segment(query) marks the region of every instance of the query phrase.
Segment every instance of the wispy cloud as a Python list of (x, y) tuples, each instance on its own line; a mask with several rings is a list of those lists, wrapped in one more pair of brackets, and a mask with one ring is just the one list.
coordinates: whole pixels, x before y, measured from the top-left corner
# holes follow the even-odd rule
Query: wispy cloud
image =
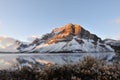
[(117, 18), (115, 21), (116, 24), (120, 24), (120, 18)]
[(120, 40), (120, 35), (115, 38), (118, 40)]
[(27, 38), (28, 41), (32, 41), (36, 39), (37, 38), (41, 38), (43, 36), (39, 35), (32, 35), (32, 36)]

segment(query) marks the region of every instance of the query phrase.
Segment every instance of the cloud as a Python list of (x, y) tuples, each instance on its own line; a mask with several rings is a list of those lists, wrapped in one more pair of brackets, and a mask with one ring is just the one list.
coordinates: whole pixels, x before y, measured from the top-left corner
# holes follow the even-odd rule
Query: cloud
[(118, 35), (116, 39), (119, 40), (120, 40), (120, 34), (119, 37)]
[(119, 18), (115, 20), (116, 25), (117, 24), (120, 24), (120, 18)]
[(39, 39), (43, 36), (39, 35), (40, 36), (36, 35), (32, 35), (32, 36), (27, 38), (28, 41), (33, 41), (37, 38), (39, 38)]

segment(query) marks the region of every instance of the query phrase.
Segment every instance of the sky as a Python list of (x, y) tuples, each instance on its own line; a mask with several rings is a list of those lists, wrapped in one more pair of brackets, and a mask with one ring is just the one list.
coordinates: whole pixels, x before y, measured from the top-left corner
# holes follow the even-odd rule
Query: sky
[(48, 33), (52, 31), (52, 29), (62, 26), (63, 26), (68, 23), (79, 24), (87, 30), (88, 30), (92, 33), (96, 34), (97, 35), (103, 39), (108, 38), (116, 39), (120, 39), (120, 0), (0, 0), (0, 36), (8, 36), (17, 39), (25, 41), (28, 37), (35, 36), (40, 36), (46, 33)]

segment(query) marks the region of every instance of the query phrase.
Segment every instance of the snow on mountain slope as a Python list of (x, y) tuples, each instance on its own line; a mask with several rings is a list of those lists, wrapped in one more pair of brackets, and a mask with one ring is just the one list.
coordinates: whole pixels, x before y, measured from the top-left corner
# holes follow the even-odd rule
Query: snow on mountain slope
[(115, 52), (120, 53), (120, 40), (107, 39), (105, 39), (104, 42), (105, 43), (108, 45), (109, 45), (113, 48)]
[(31, 51), (40, 52), (49, 52), (47, 53), (52, 52), (107, 52), (114, 51), (111, 47), (102, 41), (101, 38), (100, 38), (94, 34), (92, 34), (88, 31), (84, 29), (84, 28), (77, 24), (70, 24), (72, 23), (68, 24), (59, 28), (57, 28), (53, 29), (51, 33), (46, 34), (41, 37), (41, 39), (36, 39), (38, 40), (33, 41), (33, 44), (39, 44)]
[(57, 51), (62, 52), (64, 50), (62, 49), (66, 44), (66, 42), (60, 42), (62, 43), (50, 44), (42, 44), (38, 46), (34, 49), (34, 51), (41, 52), (49, 52), (47, 53), (52, 52), (59, 52)]
[[(42, 44), (36, 47), (34, 50), (38, 52), (102, 52), (113, 51), (113, 49), (109, 46), (104, 44), (98, 43), (100, 44), (94, 45), (92, 42), (92, 40), (86, 40), (82, 39), (84, 43), (80, 44), (74, 39), (70, 40), (72, 41), (66, 42), (60, 42), (52, 44)], [(103, 46), (105, 47), (102, 47)]]
[(19, 47), (20, 43), (19, 41), (8, 37), (0, 37), (0, 52), (17, 52), (20, 51), (16, 49)]
[[(29, 43), (27, 42), (22, 42), (18, 40), (8, 37), (0, 37), (0, 52), (20, 52), (21, 50), (24, 51), (22, 50), (28, 48)], [(28, 49), (31, 50), (31, 48)], [(32, 44), (32, 46), (33, 46), (33, 45)]]
[(74, 51), (78, 52), (76, 51), (81, 51), (82, 49), (81, 50), (82, 46), (80, 45), (79, 44), (75, 39), (73, 39), (65, 45), (63, 49), (67, 51), (72, 51), (70, 50)]
[(25, 44), (17, 40), (11, 38), (5, 37), (0, 37), (0, 52), (48, 52), (46, 53), (53, 52), (57, 52), (55, 53), (60, 52), (107, 52), (114, 51), (108, 44), (107, 46), (105, 42), (101, 40), (101, 38), (96, 35), (91, 33), (87, 30), (86, 30), (81, 26), (77, 24), (72, 24), (70, 23), (58, 28), (53, 29), (51, 33), (48, 33), (44, 35), (37, 38), (38, 37), (34, 38), (34, 39), (31, 43), (27, 44)]
[(107, 39), (105, 39), (104, 42), (109, 45), (114, 46), (120, 46), (120, 40)]

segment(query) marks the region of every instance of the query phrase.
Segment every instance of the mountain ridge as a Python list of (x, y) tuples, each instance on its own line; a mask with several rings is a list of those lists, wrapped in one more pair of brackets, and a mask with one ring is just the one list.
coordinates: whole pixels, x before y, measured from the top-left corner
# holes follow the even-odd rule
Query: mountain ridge
[(109, 52), (114, 51), (110, 46), (105, 43), (104, 42), (101, 38), (96, 35), (91, 33), (88, 30), (84, 29), (81, 25), (69, 23), (65, 25), (64, 26), (53, 29), (51, 32), (44, 35), (40, 38), (33, 39), (35, 40), (28, 44), (25, 44), (21, 42), (19, 42), (19, 46), (17, 43), (17, 48), (13, 47), (16, 52), (42, 52), (40, 53), (44, 52), (46, 53), (57, 52), (72, 52), (72, 53), (76, 52), (80, 53), (78, 52)]
[[(73, 36), (77, 36), (81, 38), (88, 39), (94, 39), (96, 41), (99, 39), (101, 42), (101, 38), (97, 37), (95, 34), (91, 34), (90, 32), (86, 30), (81, 26), (77, 24), (68, 23), (68, 24), (65, 25), (65, 26), (53, 29), (51, 33), (49, 34), (47, 34), (42, 38), (43, 40), (46, 39), (50, 38), (48, 36), (53, 37), (47, 42), (51, 44), (52, 43), (59, 41), (59, 39), (65, 38), (68, 39), (69, 38), (71, 40)], [(46, 38), (46, 35), (47, 35), (48, 38)]]
[(77, 24), (73, 24), (69, 23), (64, 26), (57, 28), (53, 29), (51, 32), (46, 34), (41, 37), (41, 39), (37, 39), (32, 42), (32, 43), (37, 45), (35, 49), (34, 49), (30, 51), (41, 52), (49, 52), (47, 53), (52, 52), (100, 52), (113, 51), (113, 49), (109, 46), (104, 43), (101, 39), (101, 38), (94, 34), (92, 34), (87, 30), (86, 30), (81, 26)]

